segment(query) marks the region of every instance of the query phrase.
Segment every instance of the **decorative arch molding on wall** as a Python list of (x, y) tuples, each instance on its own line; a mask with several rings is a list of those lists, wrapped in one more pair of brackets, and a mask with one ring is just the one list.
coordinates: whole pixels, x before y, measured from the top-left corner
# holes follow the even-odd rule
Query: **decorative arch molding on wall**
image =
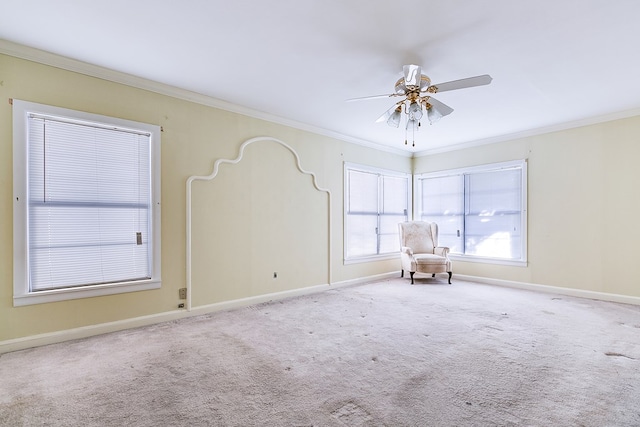
[(219, 159), (215, 161), (212, 173), (206, 176), (190, 176), (186, 182), (186, 277), (187, 299), (186, 305), (187, 311), (191, 311), (192, 307), (192, 302), (191, 298), (192, 294), (192, 183), (195, 181), (210, 181), (216, 178), (221, 164), (238, 164), (243, 158), (245, 149), (252, 144), (265, 141), (277, 143), (289, 150), (295, 159), (297, 168), (301, 173), (312, 176), (313, 185), (316, 190), (327, 194), (327, 209), (328, 231), (327, 239), (328, 257), (327, 274), (329, 285), (332, 285), (332, 270), (331, 263), (332, 259), (331, 238), (332, 234), (331, 219), (331, 193), (329, 189), (322, 188), (318, 185), (317, 178), (315, 174), (302, 168), (300, 158), (298, 154), (291, 146), (280, 140), (272, 137), (262, 136), (249, 139), (242, 143), (240, 147), (238, 156), (234, 159)]

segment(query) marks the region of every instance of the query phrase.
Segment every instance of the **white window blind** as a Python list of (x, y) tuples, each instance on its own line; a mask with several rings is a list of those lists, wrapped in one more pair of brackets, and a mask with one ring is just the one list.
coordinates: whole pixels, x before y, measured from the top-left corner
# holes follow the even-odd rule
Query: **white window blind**
[(464, 253), (464, 239), (463, 235), (464, 225), (464, 182), (462, 174), (420, 179), (421, 197), (419, 201), (421, 209), (420, 220), (438, 223), (439, 238), (438, 239), (441, 246), (449, 247), (452, 253)]
[(390, 254), (399, 253), (398, 222), (407, 221), (410, 197), (410, 175), (406, 174), (353, 164), (345, 164), (345, 259), (355, 259)]
[(348, 190), (346, 227), (348, 231), (346, 238), (347, 242), (346, 258), (351, 258), (377, 254), (377, 241), (378, 237), (376, 232), (378, 221), (377, 215), (378, 211), (378, 177), (375, 173), (353, 170), (348, 170)]
[(512, 259), (520, 259), (522, 255), (522, 214), (521, 210), (522, 200), (522, 181), (520, 168), (465, 175), (466, 200), (465, 219), (465, 253), (479, 256)]
[(398, 230), (398, 223), (403, 222), (408, 220), (409, 203), (409, 192), (410, 180), (408, 176), (401, 177), (380, 175), (380, 182), (381, 190), (380, 203), (379, 228), (378, 232), (379, 236), (379, 253), (397, 253), (400, 249)]
[(452, 255), (458, 254), (464, 256), (520, 262), (526, 262), (526, 162), (517, 161), (458, 170), (418, 175), (415, 180), (419, 195), (417, 217), (424, 221), (435, 222), (439, 225), (439, 244), (450, 248)]
[(151, 246), (150, 135), (96, 124), (74, 122), (50, 116), (28, 115), (28, 272), (30, 292), (145, 279), (151, 278)]

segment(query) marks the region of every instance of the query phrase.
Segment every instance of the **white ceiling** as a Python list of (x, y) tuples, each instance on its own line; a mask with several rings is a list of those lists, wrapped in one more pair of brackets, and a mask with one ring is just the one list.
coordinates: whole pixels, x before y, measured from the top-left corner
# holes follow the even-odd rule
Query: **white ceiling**
[(416, 135), (416, 148), (406, 147), (410, 151), (440, 150), (456, 145), (526, 134), (562, 126), (639, 113), (640, 101), (640, 3), (636, 0), (543, 0), (529, 1), (497, 0), (159, 0), (0, 0), (0, 38), (5, 40), (202, 94), (294, 123), (344, 136), (348, 140), (372, 142), (386, 147), (404, 149), (405, 132), (373, 121), (393, 104), (392, 98), (346, 103), (349, 98), (391, 93), (404, 64), (415, 63), (436, 83), (489, 73), (494, 79), (490, 85), (442, 93), (434, 97), (456, 110), (435, 125), (424, 125)]

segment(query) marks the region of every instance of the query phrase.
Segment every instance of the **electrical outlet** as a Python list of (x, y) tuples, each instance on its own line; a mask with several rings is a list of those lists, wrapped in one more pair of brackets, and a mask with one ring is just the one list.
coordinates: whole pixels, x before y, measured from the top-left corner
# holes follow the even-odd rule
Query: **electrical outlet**
[(187, 297), (187, 288), (180, 288), (179, 291), (179, 299), (186, 299)]

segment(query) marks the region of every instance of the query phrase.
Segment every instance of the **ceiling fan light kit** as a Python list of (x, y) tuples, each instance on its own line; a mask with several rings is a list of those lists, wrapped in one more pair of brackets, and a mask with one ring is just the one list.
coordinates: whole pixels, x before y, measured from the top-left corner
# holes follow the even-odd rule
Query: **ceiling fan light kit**
[(399, 107), (394, 107), (394, 111), (390, 114), (388, 118), (387, 123), (389, 126), (398, 128), (400, 123), (402, 119), (402, 105), (397, 106)]
[[(352, 99), (350, 101), (374, 99), (384, 97), (402, 97), (405, 98), (395, 104), (376, 120), (376, 122), (386, 122), (389, 126), (398, 128), (404, 115), (406, 123), (405, 134), (405, 145), (408, 145), (408, 131), (413, 133), (420, 128), (422, 119), (425, 112), (430, 125), (453, 112), (452, 108), (432, 97), (431, 94), (453, 90), (485, 85), (490, 84), (493, 78), (489, 75), (483, 75), (431, 85), (431, 79), (422, 73), (421, 67), (413, 64), (403, 65), (403, 77), (398, 80), (395, 85), (395, 93), (391, 94)], [(411, 144), (415, 148), (415, 137)]]

